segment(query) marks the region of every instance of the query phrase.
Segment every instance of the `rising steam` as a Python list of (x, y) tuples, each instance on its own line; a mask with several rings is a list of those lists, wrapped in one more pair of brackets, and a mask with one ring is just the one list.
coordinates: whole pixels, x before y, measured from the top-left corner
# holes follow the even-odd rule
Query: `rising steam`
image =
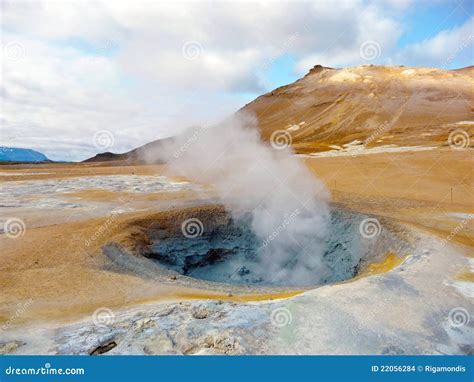
[(255, 119), (249, 116), (240, 115), (232, 118), (217, 126), (204, 128), (200, 127), (190, 129), (166, 145), (160, 156), (169, 163), (171, 173), (182, 175), (194, 182), (211, 185), (234, 218), (239, 219), (250, 212), (252, 230), (262, 243), (259, 250), (259, 269), (253, 271), (259, 274), (263, 281), (272, 282), (284, 280), (288, 283), (294, 282), (300, 284), (311, 283), (326, 276), (326, 270), (321, 260), (329, 223), (328, 194), (324, 186), (298, 159), (291, 155), (291, 149), (277, 150), (261, 140)]

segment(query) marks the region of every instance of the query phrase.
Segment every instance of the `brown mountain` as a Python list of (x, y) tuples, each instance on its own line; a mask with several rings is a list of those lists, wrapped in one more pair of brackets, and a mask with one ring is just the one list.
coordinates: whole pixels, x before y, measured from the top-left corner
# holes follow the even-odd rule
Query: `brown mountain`
[(452, 128), (459, 126), (472, 131), (472, 124), (464, 123), (473, 119), (473, 102), (474, 79), (472, 70), (447, 71), (436, 69), (399, 67), (367, 66), (343, 69), (330, 69), (317, 66), (303, 78), (289, 85), (281, 87), (256, 99), (241, 110), (256, 113), (263, 139), (269, 139), (275, 130), (286, 130), (291, 136), (293, 148), (298, 152), (303, 153), (324, 151), (356, 141), (372, 146), (392, 144), (403, 146), (447, 144), (447, 136)]
[[(448, 133), (460, 127), (470, 135), (474, 135), (473, 113), (474, 70), (472, 66), (456, 70), (445, 70), (428, 68), (392, 67), (367, 65), (342, 69), (335, 69), (316, 65), (307, 75), (291, 84), (276, 89), (259, 97), (238, 111), (256, 114), (263, 139), (270, 140), (273, 134), (285, 134), (292, 141), (292, 146), (297, 153), (314, 153), (358, 145), (368, 147), (387, 145), (410, 146), (431, 146), (448, 145)], [(155, 141), (124, 154), (103, 153), (86, 161), (103, 161), (116, 160), (139, 161), (150, 148), (158, 149), (162, 141)]]
[(84, 162), (111, 162), (115, 161), (120, 162), (117, 164), (123, 164), (123, 162), (132, 163), (143, 163), (152, 161), (155, 163), (161, 163), (158, 159), (152, 157), (153, 153), (158, 153), (163, 145), (173, 138), (167, 138), (165, 139), (157, 140), (146, 144), (128, 152), (119, 154), (108, 152), (98, 154), (90, 158), (83, 161)]

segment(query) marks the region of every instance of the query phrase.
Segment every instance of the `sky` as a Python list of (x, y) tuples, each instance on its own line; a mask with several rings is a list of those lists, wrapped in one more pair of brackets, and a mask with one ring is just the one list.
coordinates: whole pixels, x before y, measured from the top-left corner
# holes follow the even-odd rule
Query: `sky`
[(189, 126), (216, 123), (260, 95), (303, 76), (316, 64), (340, 68), (368, 64), (423, 66), (451, 69), (473, 65), (474, 19), (474, 0), (387, 0), (367, 1), (363, 0), (228, 2), (165, 2), (146, 0), (28, 0), (1, 0), (1, 38), (2, 50), (0, 88), (0, 146), (32, 148), (46, 154), (50, 159), (80, 161), (104, 151), (124, 152), (151, 141), (177, 134)]

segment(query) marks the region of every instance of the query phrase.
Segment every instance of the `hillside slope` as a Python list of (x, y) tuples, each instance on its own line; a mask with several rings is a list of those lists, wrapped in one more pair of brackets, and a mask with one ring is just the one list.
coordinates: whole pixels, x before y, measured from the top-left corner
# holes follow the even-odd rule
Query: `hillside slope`
[(123, 162), (130, 163), (148, 163), (152, 162), (157, 164), (161, 162), (156, 156), (157, 153), (158, 155), (163, 144), (172, 139), (173, 138), (165, 138), (167, 139), (157, 140), (144, 145), (125, 153), (117, 154), (109, 152), (101, 153), (83, 161), (84, 162), (110, 162), (117, 161), (117, 164), (123, 164)]
[[(369, 147), (390, 145), (405, 146), (437, 146), (448, 145), (448, 137), (451, 131), (462, 128), (471, 138), (470, 143), (474, 146), (474, 104), (474, 76), (473, 67), (451, 70), (424, 68), (392, 67), (367, 65), (342, 69), (335, 69), (316, 65), (307, 75), (293, 83), (276, 89), (255, 99), (238, 111), (256, 115), (263, 140), (272, 140), (272, 134), (284, 134), (297, 153), (314, 153), (338, 149), (355, 145)], [(116, 161), (139, 162), (161, 147), (162, 141), (158, 140), (124, 154), (103, 153), (86, 161)]]
[(472, 120), (474, 110), (473, 103), (474, 80), (471, 68), (455, 71), (448, 71), (436, 69), (374, 66), (365, 66), (343, 69), (333, 69), (315, 66), (305, 77), (289, 85), (277, 89), (258, 98), (241, 109), (241, 112), (252, 112), (257, 116), (263, 139), (270, 139), (273, 132), (283, 130), (290, 134), (293, 148), (300, 153), (327, 151), (355, 141), (370, 146), (393, 144), (401, 146), (430, 145), (446, 145), (449, 132), (457, 128), (462, 128), (472, 136), (474, 129)]

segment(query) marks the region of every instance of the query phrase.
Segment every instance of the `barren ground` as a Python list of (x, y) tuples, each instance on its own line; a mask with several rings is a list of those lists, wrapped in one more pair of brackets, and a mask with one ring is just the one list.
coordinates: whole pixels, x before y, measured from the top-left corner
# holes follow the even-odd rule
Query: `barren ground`
[[(32, 299), (33, 303), (21, 316), (15, 319), (15, 325), (31, 320), (72, 319), (89, 314), (99, 307), (124, 307), (146, 302), (210, 298), (239, 301), (258, 300), (289, 296), (299, 291), (293, 291), (280, 295), (235, 295), (175, 286), (171, 283), (163, 286), (129, 274), (119, 273), (109, 268), (101, 247), (115, 236), (123, 234), (128, 228), (126, 221), (132, 218), (145, 217), (158, 211), (205, 200), (206, 196), (198, 190), (184, 189), (173, 191), (136, 193), (89, 189), (60, 196), (87, 204), (88, 208), (25, 209), (21, 207), (7, 207), (4, 216), (24, 219), (27, 228), (23, 236), (15, 240), (0, 234), (2, 258), (0, 265), (0, 323), (10, 321), (19, 302)], [(333, 201), (354, 210), (384, 216), (412, 224), (441, 238), (466, 245), (472, 257), (474, 244), (474, 193), (472, 172), (474, 159), (470, 149), (452, 150), (446, 148), (427, 151), (323, 158), (301, 158), (317, 175), (322, 178), (331, 192)], [(100, 164), (59, 164), (28, 166), (24, 165), (2, 166), (0, 183), (4, 186), (13, 181), (41, 181), (85, 176), (128, 175), (162, 175), (167, 169), (163, 166), (105, 166)], [(459, 269), (459, 278), (468, 282), (474, 282), (472, 269)], [(124, 212), (111, 218), (109, 212), (115, 208), (125, 208)]]

